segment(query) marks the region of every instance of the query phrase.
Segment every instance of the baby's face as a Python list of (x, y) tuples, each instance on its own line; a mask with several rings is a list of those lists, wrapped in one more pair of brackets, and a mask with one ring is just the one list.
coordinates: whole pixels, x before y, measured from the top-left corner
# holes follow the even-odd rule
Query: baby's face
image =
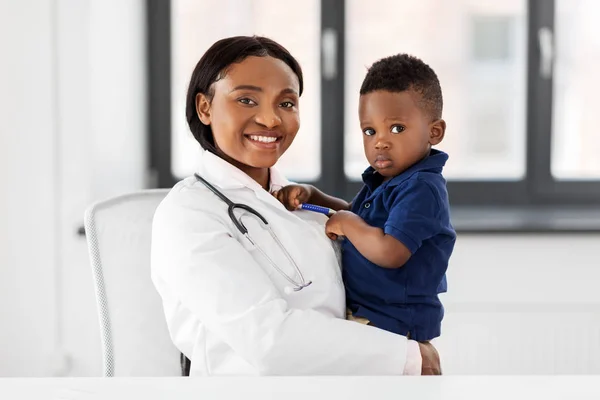
[(398, 175), (426, 156), (430, 150), (431, 144), (431, 118), (416, 104), (420, 99), (420, 94), (410, 90), (402, 92), (392, 92), (381, 90), (359, 96), (359, 116), (364, 142), (365, 154), (371, 166), (378, 172), (387, 179)]

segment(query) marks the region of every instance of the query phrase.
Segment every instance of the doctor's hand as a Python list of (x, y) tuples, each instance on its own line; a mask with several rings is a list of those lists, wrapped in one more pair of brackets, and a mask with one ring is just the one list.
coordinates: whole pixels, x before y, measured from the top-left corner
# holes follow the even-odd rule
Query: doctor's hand
[(340, 236), (345, 236), (344, 227), (348, 222), (360, 217), (349, 211), (341, 210), (338, 211), (329, 218), (325, 226), (326, 233), (328, 237), (332, 240), (336, 240)]
[(272, 195), (284, 205), (288, 210), (292, 211), (297, 209), (301, 203), (308, 203), (312, 195), (313, 190), (312, 186), (308, 185), (300, 184), (291, 184), (293, 185), (288, 185), (278, 190), (273, 192)]

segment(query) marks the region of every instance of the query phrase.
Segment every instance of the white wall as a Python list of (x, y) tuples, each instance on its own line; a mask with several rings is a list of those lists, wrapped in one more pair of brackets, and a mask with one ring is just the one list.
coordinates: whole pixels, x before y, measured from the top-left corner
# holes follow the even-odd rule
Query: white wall
[(600, 234), (587, 235), (485, 235), (481, 236), (459, 235), (448, 273), (449, 292), (442, 298), (447, 307), (442, 336), (438, 340), (444, 359), (445, 372), (449, 374), (600, 374), (600, 263), (597, 249), (600, 242)]
[(64, 243), (62, 244), (63, 264), (62, 328), (65, 354), (68, 358), (66, 374), (97, 375), (101, 372), (100, 340), (91, 272), (85, 240), (73, 234), (83, 221), (83, 212), (91, 202), (144, 187), (146, 163), (146, 101), (145, 17), (144, 0), (59, 0), (58, 4), (61, 82), (60, 87), (62, 134), (63, 185), (61, 199)]
[(0, 71), (0, 179), (3, 184), (0, 208), (0, 376), (97, 375), (101, 372), (100, 340), (91, 275), (85, 241), (75, 233), (82, 223), (84, 208), (94, 201), (143, 187), (146, 167), (145, 21), (143, 0), (22, 0), (18, 1), (2, 0), (0, 4), (0, 46), (3, 50)]
[[(74, 233), (82, 222), (84, 208), (92, 201), (143, 187), (145, 164), (145, 57), (143, 0), (29, 0), (1, 1), (0, 6), (0, 46), (3, 50), (0, 66), (0, 183), (0, 376), (97, 375), (101, 373), (100, 340), (91, 274), (84, 240)], [(596, 256), (600, 235), (498, 236), (460, 235), (448, 274), (450, 291), (444, 298), (447, 310), (442, 339), (438, 340), (446, 373), (600, 373), (600, 270)]]
[(57, 141), (56, 78), (56, 52), (53, 34), (54, 25), (52, 3), (45, 1), (0, 1), (0, 48), (2, 52), (0, 68), (0, 180), (2, 184), (0, 199), (0, 376), (28, 372), (34, 375), (40, 375), (48, 372), (47, 366), (59, 334), (54, 323), (57, 316), (57, 245), (58, 223), (56, 215), (59, 206), (55, 188), (59, 173), (56, 146)]

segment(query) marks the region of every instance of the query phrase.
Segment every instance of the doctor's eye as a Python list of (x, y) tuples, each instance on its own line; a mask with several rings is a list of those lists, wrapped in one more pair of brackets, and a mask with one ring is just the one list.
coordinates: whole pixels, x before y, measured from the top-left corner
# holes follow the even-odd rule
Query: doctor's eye
[(394, 133), (400, 133), (404, 131), (405, 131), (405, 127), (401, 125), (394, 125), (393, 127), (392, 125), (391, 132)]
[(248, 98), (242, 98), (238, 99), (238, 102), (245, 105), (256, 105), (258, 104), (254, 101)]
[(365, 128), (363, 131), (364, 135), (369, 136), (371, 136), (375, 134), (375, 130), (371, 128)]

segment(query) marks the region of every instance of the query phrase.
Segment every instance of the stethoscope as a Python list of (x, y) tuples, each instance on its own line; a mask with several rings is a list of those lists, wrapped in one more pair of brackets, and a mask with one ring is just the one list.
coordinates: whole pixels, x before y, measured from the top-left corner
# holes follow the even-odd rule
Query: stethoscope
[[(292, 286), (284, 289), (286, 293), (297, 292), (311, 285), (312, 281), (306, 282), (302, 273), (296, 263), (287, 251), (271, 228), (267, 220), (258, 212), (251, 207), (247, 205), (239, 203), (234, 203), (220, 191), (202, 177), (196, 173), (193, 175), (228, 206), (228, 213), (231, 220), (236, 227), (247, 240), (266, 258), (270, 265), (282, 275)], [(292, 264), (300, 279), (299, 283), (291, 277), (280, 269), (257, 243), (253, 241), (242, 221), (234, 215), (235, 208), (244, 210), (257, 217), (262, 223), (288, 260)]]

